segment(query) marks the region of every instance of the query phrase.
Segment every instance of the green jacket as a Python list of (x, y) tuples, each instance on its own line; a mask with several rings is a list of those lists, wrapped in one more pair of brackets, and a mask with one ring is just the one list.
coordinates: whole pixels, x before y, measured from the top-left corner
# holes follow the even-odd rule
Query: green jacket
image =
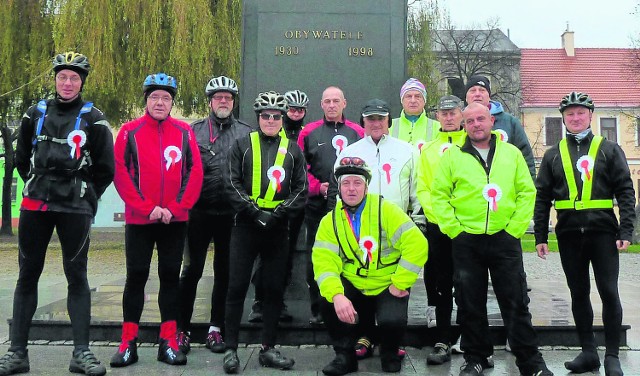
[(435, 138), (440, 128), (440, 124), (438, 121), (428, 118), (424, 110), (414, 124), (406, 117), (404, 111), (402, 111), (400, 117), (392, 120), (392, 124), (389, 130), (389, 134), (394, 137), (409, 143), (416, 147), (420, 151), (425, 144)]
[(392, 284), (400, 290), (407, 290), (415, 283), (421, 270), (427, 259), (427, 242), (421, 231), (415, 226), (410, 217), (394, 204), (382, 199), (380, 195), (368, 194), (361, 216), (360, 237), (356, 239), (341, 200), (337, 204), (335, 209), (327, 214), (320, 223), (313, 248), (312, 255), (314, 274), (322, 296), (332, 303), (335, 295), (344, 293), (341, 276), (348, 280), (365, 295), (378, 295)]
[(422, 149), (418, 166), (417, 191), (418, 200), (428, 221), (435, 224), (437, 221), (432, 209), (431, 198), (431, 186), (441, 158), (445, 151), (452, 146), (462, 147), (466, 137), (466, 132), (462, 130), (450, 132), (439, 132), (434, 140), (424, 145)]
[(496, 136), (492, 133), (490, 149), (486, 164), (467, 138), (461, 148), (454, 147), (447, 150), (441, 160), (432, 185), (431, 198), (432, 207), (441, 231), (453, 239), (463, 231), (472, 234), (494, 234), (505, 229), (512, 236), (519, 238), (523, 236), (532, 218), (536, 191), (524, 158), (518, 148), (505, 142), (496, 141)]

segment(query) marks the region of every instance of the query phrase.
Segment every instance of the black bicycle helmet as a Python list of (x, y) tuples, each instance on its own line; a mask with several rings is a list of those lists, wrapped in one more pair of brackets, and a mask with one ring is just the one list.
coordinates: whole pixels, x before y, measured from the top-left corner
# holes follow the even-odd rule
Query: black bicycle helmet
[(86, 56), (82, 54), (74, 52), (67, 52), (56, 55), (53, 60), (53, 69), (56, 74), (61, 70), (66, 69), (72, 70), (80, 74), (83, 79), (87, 76), (90, 70), (90, 65), (88, 60)]
[(284, 95), (290, 107), (303, 108), (307, 108), (309, 101), (309, 99), (306, 93), (299, 90), (294, 90), (290, 91), (287, 91)]
[(562, 114), (569, 106), (580, 106), (588, 108), (590, 111), (594, 111), (594, 104), (590, 96), (586, 93), (578, 92), (573, 91), (562, 98), (559, 106), (559, 110)]
[(368, 184), (370, 183), (372, 176), (371, 171), (364, 160), (358, 157), (345, 157), (340, 160), (338, 166), (334, 170), (335, 178), (338, 182), (343, 175), (358, 175), (363, 176)]
[(255, 100), (253, 108), (256, 113), (259, 113), (264, 110), (277, 110), (285, 114), (288, 110), (288, 106), (287, 101), (283, 95), (274, 91), (260, 93)]
[(231, 93), (235, 97), (238, 93), (238, 86), (234, 80), (225, 76), (219, 76), (211, 79), (207, 84), (205, 88), (205, 92), (206, 96), (210, 98), (214, 93), (221, 91), (225, 91)]

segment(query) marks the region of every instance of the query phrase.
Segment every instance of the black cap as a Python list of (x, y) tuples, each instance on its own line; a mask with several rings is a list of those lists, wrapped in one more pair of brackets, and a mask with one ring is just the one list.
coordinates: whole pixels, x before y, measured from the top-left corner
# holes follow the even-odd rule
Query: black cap
[(471, 87), (476, 86), (481, 86), (485, 88), (489, 94), (490, 96), (491, 94), (491, 88), (489, 79), (485, 76), (479, 75), (473, 75), (475, 76), (471, 76), (467, 82), (466, 86), (465, 93), (468, 92)]
[(461, 99), (456, 96), (452, 95), (448, 95), (440, 98), (437, 108), (439, 110), (445, 110), (457, 108), (462, 108), (462, 103)]
[(389, 116), (389, 108), (388, 104), (384, 101), (379, 99), (370, 99), (362, 109), (362, 117), (366, 117), (374, 115), (385, 116)]

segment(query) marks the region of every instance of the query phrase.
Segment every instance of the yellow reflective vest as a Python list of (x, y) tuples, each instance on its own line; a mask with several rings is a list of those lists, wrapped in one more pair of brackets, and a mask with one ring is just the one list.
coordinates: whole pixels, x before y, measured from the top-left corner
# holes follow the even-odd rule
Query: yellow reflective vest
[(434, 139), (441, 127), (438, 121), (428, 118), (424, 110), (415, 122), (411, 122), (405, 115), (404, 111), (402, 111), (400, 117), (392, 120), (392, 124), (389, 130), (389, 134), (394, 137), (409, 143), (413, 145), (420, 152), (423, 146), (428, 142)]
[(406, 213), (396, 205), (375, 194), (368, 194), (361, 215), (360, 236), (356, 238), (342, 201), (338, 201), (334, 210), (328, 213), (322, 220), (319, 226), (312, 252), (314, 274), (322, 296), (332, 303), (335, 295), (344, 293), (341, 276), (348, 280), (365, 295), (378, 295), (392, 284), (400, 290), (405, 290), (411, 287), (417, 279), (419, 273), (427, 259), (428, 248), (426, 239)]

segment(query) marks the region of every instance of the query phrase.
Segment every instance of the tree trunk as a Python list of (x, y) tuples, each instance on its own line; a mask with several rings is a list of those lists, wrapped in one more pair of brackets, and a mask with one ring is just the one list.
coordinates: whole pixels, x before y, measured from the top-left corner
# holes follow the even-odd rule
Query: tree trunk
[(3, 124), (0, 128), (0, 132), (4, 148), (4, 178), (2, 184), (2, 221), (0, 229), (0, 235), (5, 236), (13, 236), (12, 225), (12, 210), (11, 193), (13, 181), (14, 162), (13, 137), (13, 131), (9, 128), (7, 124)]

